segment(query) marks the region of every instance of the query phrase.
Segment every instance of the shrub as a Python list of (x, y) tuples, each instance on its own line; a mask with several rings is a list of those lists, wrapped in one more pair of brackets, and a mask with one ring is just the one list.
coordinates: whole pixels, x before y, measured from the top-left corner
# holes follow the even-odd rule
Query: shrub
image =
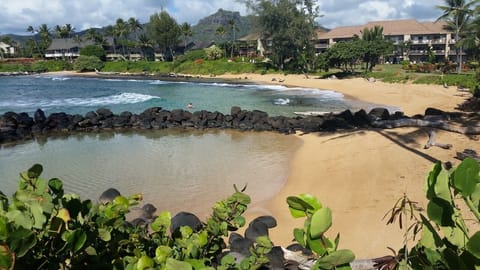
[(94, 56), (86, 56), (80, 55), (75, 62), (74, 67), (75, 70), (82, 72), (99, 70), (103, 68), (104, 64), (98, 57)]
[(217, 46), (213, 45), (215, 46), (209, 47), (211, 48), (206, 48), (205, 51), (206, 55), (209, 60), (216, 60), (222, 58), (223, 54), (223, 53), (222, 49)]
[(86, 46), (80, 50), (80, 55), (87, 56), (95, 56), (101, 60), (104, 61), (106, 61), (106, 53), (104, 49), (100, 46), (96, 45), (88, 45)]
[[(391, 214), (387, 224), (393, 223), (398, 219), (400, 228), (405, 225), (405, 244), (413, 233), (413, 238), (420, 236), (417, 243), (409, 251), (406, 243), (395, 258), (386, 264), (393, 266), (398, 265), (399, 269), (478, 269), (480, 265), (480, 231), (470, 232), (470, 228), (466, 224), (465, 214), (459, 207), (459, 200), (463, 201), (464, 205), (471, 213), (476, 224), (480, 223), (480, 163), (471, 158), (466, 158), (454, 169), (444, 169), (439, 161), (429, 174), (425, 182), (425, 192), (428, 202), (426, 213), (422, 213), (422, 209), (416, 203), (411, 201), (405, 196), (399, 200), (390, 212)], [(395, 267), (378, 269), (396, 269)]]
[[(258, 269), (267, 265), (272, 260), (283, 258), (274, 247), (268, 236), (268, 228), (276, 227), (276, 220), (269, 216), (258, 217), (250, 223), (245, 232), (245, 238), (234, 232), (245, 225), (246, 219), (242, 216), (250, 202), (250, 197), (235, 187), (235, 192), (226, 199), (218, 202), (213, 206), (211, 215), (204, 223), (191, 214), (183, 212), (184, 221), (174, 219), (169, 212), (162, 212), (144, 224), (126, 221), (126, 214), (143, 199), (140, 193), (126, 197), (115, 193), (116, 197), (95, 204), (88, 200), (81, 200), (79, 196), (74, 194), (64, 194), (63, 182), (55, 177), (47, 181), (40, 177), (44, 167), (36, 163), (28, 171), (21, 173), (19, 186), (11, 201), (0, 191), (0, 269), (162, 269), (189, 270), (196, 269), (213, 270)], [(305, 217), (305, 226), (294, 230), (294, 238), (316, 261), (313, 269), (348, 269), (354, 255), (351, 251), (338, 249), (339, 237), (328, 239), (325, 234), (332, 224), (332, 214), (329, 208), (325, 207), (313, 196), (306, 194), (289, 197), (287, 201), (292, 216), (296, 218)], [(225, 240), (230, 236), (228, 246)]]

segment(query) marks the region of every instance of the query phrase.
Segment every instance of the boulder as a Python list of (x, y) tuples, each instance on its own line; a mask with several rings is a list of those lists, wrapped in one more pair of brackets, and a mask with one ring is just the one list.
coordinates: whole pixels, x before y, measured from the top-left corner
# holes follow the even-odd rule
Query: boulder
[(240, 107), (236, 106), (233, 106), (231, 109), (231, 116), (234, 117), (235, 117), (242, 111)]
[(37, 109), (34, 114), (34, 119), (35, 123), (44, 123), (46, 121), (46, 117), (44, 111), (40, 109)]
[(388, 109), (384, 108), (373, 108), (368, 114), (371, 120), (374, 121), (385, 120), (389, 120), (390, 116)]
[(100, 108), (96, 110), (96, 112), (98, 115), (103, 117), (104, 118), (108, 118), (113, 116), (113, 114), (111, 110), (107, 108)]

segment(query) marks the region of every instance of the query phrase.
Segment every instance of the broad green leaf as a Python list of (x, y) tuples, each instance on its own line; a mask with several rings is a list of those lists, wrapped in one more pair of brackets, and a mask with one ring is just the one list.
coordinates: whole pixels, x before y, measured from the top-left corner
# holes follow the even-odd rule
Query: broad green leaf
[(98, 232), (99, 234), (99, 238), (104, 241), (107, 242), (109, 242), (111, 239), (111, 235), (110, 231), (104, 228), (99, 228)]
[(192, 235), (193, 231), (193, 229), (189, 226), (181, 226), (180, 228), (180, 232), (182, 236), (182, 238), (187, 239), (185, 238), (189, 238)]
[(437, 197), (451, 203), (452, 200), (450, 191), (449, 182), (449, 175), (447, 171), (445, 170), (441, 170), (437, 177), (436, 184), (435, 182), (434, 189), (435, 193), (436, 197)]
[(7, 213), (6, 216), (9, 220), (14, 222), (17, 226), (20, 226), (26, 229), (31, 229), (33, 226), (33, 221), (31, 217), (29, 216), (27, 212), (23, 212), (18, 210), (12, 210)]
[(429, 173), (425, 182), (425, 186), (424, 189), (427, 199), (432, 200), (435, 196), (436, 198), (434, 189), (438, 174), (439, 174), (442, 169), (442, 166), (440, 162), (437, 162)]
[(87, 237), (86, 233), (83, 231), (79, 229), (76, 230), (71, 232), (72, 233), (66, 234), (66, 241), (72, 248), (74, 252), (77, 252), (82, 248), (86, 241)]
[(56, 178), (52, 178), (54, 179), (50, 179), (48, 183), (49, 188), (51, 189), (53, 193), (57, 194), (61, 194), (62, 191), (63, 193), (63, 185), (62, 181)]
[(466, 244), (468, 240), (463, 232), (460, 228), (456, 226), (457, 227), (442, 227), (442, 229), (447, 240), (452, 244), (456, 246), (461, 249), (464, 249), (465, 245)]
[(476, 186), (480, 181), (479, 176), (480, 167), (478, 162), (471, 158), (465, 158), (455, 170), (453, 174), (453, 185), (457, 190), (461, 192), (462, 195), (466, 197), (471, 195), (474, 193)]
[(466, 249), (473, 255), (478, 259), (480, 259), (480, 231), (478, 231), (470, 238), (466, 246)]
[(295, 228), (293, 234), (294, 234), (294, 238), (297, 242), (299, 244), (303, 247), (305, 247), (305, 231), (303, 229)]
[(155, 251), (155, 256), (154, 260), (159, 264), (163, 264), (168, 259), (166, 258), (170, 255), (171, 249), (171, 248), (167, 246), (158, 246)]
[(92, 256), (96, 256), (98, 255), (95, 248), (91, 246), (87, 246), (89, 247), (85, 248), (85, 252), (89, 255)]
[(245, 225), (246, 221), (244, 217), (242, 216), (238, 216), (234, 218), (233, 222), (236, 226), (238, 228), (243, 227)]
[(247, 195), (247, 194), (239, 192), (235, 192), (232, 196), (232, 198), (236, 200), (238, 202), (245, 205), (250, 204), (251, 200), (250, 196)]
[(452, 226), (454, 223), (452, 219), (453, 210), (451, 205), (448, 203), (442, 200), (438, 199), (431, 199), (427, 206), (427, 211), (428, 217), (438, 225), (443, 226)]
[(154, 260), (149, 257), (145, 255), (142, 255), (139, 259), (136, 264), (136, 269), (138, 270), (151, 269), (154, 265)]
[(307, 242), (307, 248), (308, 248), (319, 256), (323, 256), (327, 251), (327, 249), (322, 242), (322, 240), (320, 239), (313, 239), (307, 234), (307, 239), (306, 244)]
[(231, 266), (235, 265), (235, 258), (230, 254), (228, 254), (223, 257), (222, 257), (221, 261), (221, 265), (224, 266), (228, 267)]
[(295, 196), (290, 196), (288, 197), (287, 198), (287, 204), (288, 204), (291, 215), (295, 218), (304, 217), (306, 216), (307, 209), (313, 210), (312, 209), (314, 208), (300, 198)]
[(44, 216), (42, 208), (39, 203), (35, 202), (32, 202), (30, 205), (30, 210), (33, 216), (34, 222), (33, 227), (37, 229), (41, 229), (46, 222), (46, 217)]
[(166, 262), (166, 270), (193, 270), (192, 266), (189, 263), (176, 260), (172, 258), (168, 258)]
[(36, 178), (40, 176), (43, 170), (43, 169), (42, 165), (38, 164), (34, 164), (28, 171), (27, 174), (29, 178)]
[(332, 224), (332, 214), (330, 209), (328, 208), (321, 208), (314, 213), (312, 217), (311, 222), (310, 232), (312, 239), (314, 239), (318, 238), (330, 228)]
[(36, 238), (34, 234), (31, 230), (23, 228), (18, 228), (18, 229), (12, 232), (11, 233), (9, 237), (10, 244), (9, 245), (11, 250), (15, 252), (17, 257), (23, 257), (30, 249), (36, 245)]
[(334, 252), (317, 260), (316, 265), (322, 269), (332, 269), (337, 266), (348, 264), (354, 260), (355, 256), (353, 252), (349, 250), (338, 250)]
[(154, 232), (160, 232), (162, 229), (165, 230), (170, 227), (171, 221), (171, 213), (166, 211), (162, 212), (161, 212), (158, 217), (157, 216), (153, 222), (152, 221), (151, 227)]
[(271, 248), (273, 247), (273, 243), (271, 241), (268, 236), (258, 236), (255, 241), (257, 244), (259, 246), (267, 248)]
[(312, 210), (315, 211), (322, 208), (322, 205), (320, 201), (314, 196), (310, 194), (300, 194), (298, 197), (300, 198), (309, 205), (310, 205)]
[[(441, 237), (440, 236), (432, 225), (432, 224), (423, 214), (419, 214), (423, 224), (422, 235), (422, 239), (418, 240), (421, 245), (425, 244), (425, 247), (433, 249), (437, 249), (443, 247), (444, 244)], [(426, 237), (425, 242), (422, 242), (424, 237)], [(427, 239), (429, 238), (433, 239), (433, 243), (431, 240)]]

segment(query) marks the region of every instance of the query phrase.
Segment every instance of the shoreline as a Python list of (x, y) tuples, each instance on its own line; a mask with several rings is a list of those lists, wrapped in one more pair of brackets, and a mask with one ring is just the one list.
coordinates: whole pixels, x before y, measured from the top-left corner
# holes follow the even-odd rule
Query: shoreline
[[(333, 239), (338, 232), (341, 236), (340, 248), (352, 249), (357, 258), (372, 258), (392, 254), (386, 247), (391, 247), (397, 250), (403, 245), (403, 231), (396, 225), (389, 225), (381, 218), (405, 192), (414, 201), (418, 201), (422, 207), (426, 207), (423, 191), (423, 182), (433, 164), (427, 157), (444, 161), (453, 161), (455, 166), (458, 162), (453, 159), (456, 153), (475, 146), (474, 150), (479, 151), (478, 143), (473, 139), (463, 135), (444, 131), (437, 131), (438, 142), (453, 144), (452, 148), (448, 150), (438, 148), (422, 149), (428, 137), (426, 128), (399, 128), (390, 130), (354, 130), (345, 132), (300, 134), (294, 135), (301, 139), (302, 144), (291, 158), (288, 177), (285, 184), (277, 195), (267, 202), (253, 202), (247, 213), (247, 219), (250, 220), (260, 215), (272, 215), (278, 220), (278, 227), (270, 229), (270, 236), (275, 244), (285, 246), (292, 242), (294, 228), (303, 226), (303, 219), (294, 220), (290, 215), (285, 201), (287, 196), (308, 193), (317, 196), (324, 206), (331, 208), (333, 213), (333, 226), (326, 234)], [(402, 108), (406, 115), (423, 114), (428, 106), (447, 111), (454, 111), (456, 106), (466, 99), (459, 95), (454, 87), (444, 88), (438, 85), (390, 84), (377, 81), (372, 83), (364, 79), (355, 79), (335, 80), (307, 78), (303, 75), (290, 75), (228, 74), (211, 78), (246, 82), (332, 90), (339, 92), (347, 97), (366, 102)], [(83, 75), (74, 73), (69, 75)]]

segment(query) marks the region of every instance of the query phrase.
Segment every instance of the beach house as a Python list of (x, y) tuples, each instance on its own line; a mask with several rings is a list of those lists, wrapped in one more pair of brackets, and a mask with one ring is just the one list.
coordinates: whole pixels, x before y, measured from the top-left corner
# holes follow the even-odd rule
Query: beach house
[(0, 58), (5, 58), (11, 56), (13, 56), (15, 53), (15, 47), (14, 47), (11, 45), (0, 41)]

